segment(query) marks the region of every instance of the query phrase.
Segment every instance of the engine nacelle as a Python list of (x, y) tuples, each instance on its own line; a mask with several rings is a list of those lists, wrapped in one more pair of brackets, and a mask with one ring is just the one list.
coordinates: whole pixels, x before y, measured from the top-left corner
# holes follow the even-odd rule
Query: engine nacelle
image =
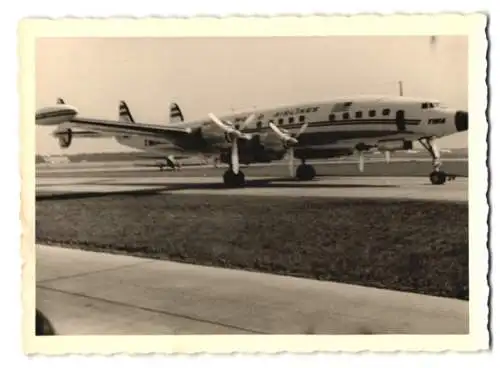
[(63, 129), (65, 130), (60, 130), (55, 132), (54, 135), (58, 139), (59, 145), (61, 148), (69, 148), (72, 142), (73, 138), (73, 133), (71, 129)]
[[(279, 160), (284, 157), (284, 153), (277, 153), (273, 151), (260, 151), (258, 152), (240, 152), (239, 159), (240, 163), (244, 164), (261, 163), (268, 163), (274, 160)], [(231, 154), (229, 150), (224, 150), (219, 157), (221, 163), (229, 164), (231, 159)]]
[(351, 155), (353, 151), (351, 148), (336, 148), (324, 149), (296, 148), (294, 155), (297, 159), (327, 159), (335, 157), (341, 157)]
[(413, 143), (412, 141), (400, 140), (394, 140), (390, 141), (382, 141), (378, 142), (377, 147), (378, 151), (390, 151), (407, 150), (411, 150), (413, 147)]
[[(279, 160), (283, 158), (285, 154), (285, 150), (277, 151), (270, 149), (266, 148), (263, 144), (261, 144), (258, 136), (256, 136), (250, 141), (243, 141), (239, 143), (239, 160), (242, 164), (261, 163), (268, 163), (274, 160)], [(223, 163), (230, 163), (231, 157), (231, 148), (222, 150), (220, 157), (220, 161)]]

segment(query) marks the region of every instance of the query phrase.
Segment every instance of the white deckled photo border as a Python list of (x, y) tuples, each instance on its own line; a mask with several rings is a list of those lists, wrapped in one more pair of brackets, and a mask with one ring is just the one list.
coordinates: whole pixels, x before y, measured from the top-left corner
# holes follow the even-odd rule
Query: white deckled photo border
[[(487, 16), (482, 14), (434, 14), (430, 15), (385, 15), (245, 17), (154, 18), (134, 19), (121, 18), (95, 19), (26, 19), (20, 22), (18, 37), (18, 49), (20, 60), (21, 132), (22, 219), (23, 295), (23, 323), (24, 349), (26, 353), (55, 354), (79, 353), (83, 354), (148, 353), (276, 353), (280, 352), (301, 353), (317, 352), (404, 351), (474, 351), (487, 349), (489, 344), (488, 321), (489, 315), (488, 308), (489, 288), (488, 283), (488, 218), (489, 206), (487, 200), (488, 183), (487, 152), (488, 124), (486, 114), (488, 104), (487, 73)], [(35, 41), (41, 37), (275, 37), (368, 35), (468, 35), (469, 73), (468, 95), (470, 120), (468, 144), (469, 148), (469, 231), (470, 333), (466, 335), (264, 335), (250, 336), (201, 335), (183, 336), (34, 336), (35, 284), (35, 164), (33, 157), (35, 150), (35, 125), (33, 119), (35, 108)]]

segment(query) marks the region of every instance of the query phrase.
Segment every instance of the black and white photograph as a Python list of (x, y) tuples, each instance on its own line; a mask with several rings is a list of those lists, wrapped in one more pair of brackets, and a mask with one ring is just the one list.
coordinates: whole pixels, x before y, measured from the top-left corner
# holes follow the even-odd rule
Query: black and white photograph
[(228, 351), (234, 351), (239, 338), (255, 335), (317, 336), (358, 337), (377, 335), (389, 350), (404, 344), (414, 350), (432, 343), (440, 349), (487, 345), (487, 263), (485, 183), (486, 167), (485, 71), (485, 17), (475, 16), (429, 21), (405, 18), (406, 30), (388, 16), (381, 32), (352, 16), (352, 31), (288, 35), (278, 22), (269, 35), (248, 26), (248, 34), (207, 32), (188, 36), (131, 34), (130, 22), (97, 35), (98, 26), (70, 23), (33, 36), (29, 54), (34, 68), (29, 74), (33, 102), (26, 102), (26, 127), (32, 130), (34, 152), (24, 152), (33, 160), (33, 239), (23, 244), (33, 256), (31, 287), (31, 325), (33, 338), (102, 336), (199, 337), (209, 339), (227, 335)]

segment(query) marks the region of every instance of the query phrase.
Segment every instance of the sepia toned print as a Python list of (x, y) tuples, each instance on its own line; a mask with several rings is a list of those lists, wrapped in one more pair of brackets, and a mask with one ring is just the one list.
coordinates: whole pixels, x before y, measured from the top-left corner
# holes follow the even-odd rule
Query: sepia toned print
[[(171, 34), (167, 33), (178, 19), (125, 21), (122, 34), (116, 34), (116, 20), (26, 21), (20, 34), (22, 75), (23, 131), (23, 166), (24, 260), (25, 350), (57, 355), (70, 352), (297, 352), (318, 351), (475, 350), (487, 348), (487, 252), (486, 151), (485, 18), (477, 15), (459, 16), (338, 17), (334, 27), (310, 18), (225, 19), (209, 24), (202, 19), (186, 20)], [(50, 327), (51, 341), (35, 332), (35, 315)], [(259, 23), (273, 22), (276, 33), (263, 34)]]

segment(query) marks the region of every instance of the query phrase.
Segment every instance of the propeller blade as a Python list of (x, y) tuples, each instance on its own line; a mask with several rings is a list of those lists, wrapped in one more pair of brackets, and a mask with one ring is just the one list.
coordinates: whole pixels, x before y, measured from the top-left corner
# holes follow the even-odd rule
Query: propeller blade
[(255, 118), (256, 116), (255, 114), (251, 114), (244, 122), (242, 126), (241, 125), (240, 130), (244, 130), (248, 124), (252, 122)]
[(364, 154), (361, 150), (359, 153), (359, 171), (362, 172), (364, 171)]
[(295, 159), (294, 155), (294, 151), (293, 147), (290, 147), (288, 151), (289, 166), (288, 164), (289, 169), (290, 177), (294, 177), (294, 159)]
[(271, 128), (282, 140), (286, 140), (287, 138), (286, 134), (283, 133), (277, 126), (270, 122), (269, 125)]
[(238, 174), (239, 172), (239, 159), (238, 144), (238, 140), (236, 137), (232, 139), (231, 156), (231, 162), (232, 170), (234, 174)]
[(224, 131), (231, 135), (234, 135), (241, 139), (249, 140), (253, 137), (251, 135), (243, 133), (232, 126), (232, 122), (227, 122), (231, 125), (228, 125), (224, 123), (213, 114), (209, 113), (208, 115), (212, 121)]
[(295, 136), (295, 138), (297, 138), (302, 134), (304, 133), (308, 126), (308, 122), (307, 122), (305, 123), (301, 126), (301, 127), (299, 131)]
[(223, 130), (229, 133), (235, 130), (224, 123), (213, 114), (211, 113), (208, 114), (208, 115), (211, 120), (218, 126)]
[(390, 151), (385, 151), (385, 160), (387, 164), (390, 162)]
[(285, 143), (290, 144), (290, 143), (295, 144), (299, 142), (294, 138), (280, 130), (274, 123), (269, 123), (269, 125), (271, 128), (281, 140), (283, 140)]

